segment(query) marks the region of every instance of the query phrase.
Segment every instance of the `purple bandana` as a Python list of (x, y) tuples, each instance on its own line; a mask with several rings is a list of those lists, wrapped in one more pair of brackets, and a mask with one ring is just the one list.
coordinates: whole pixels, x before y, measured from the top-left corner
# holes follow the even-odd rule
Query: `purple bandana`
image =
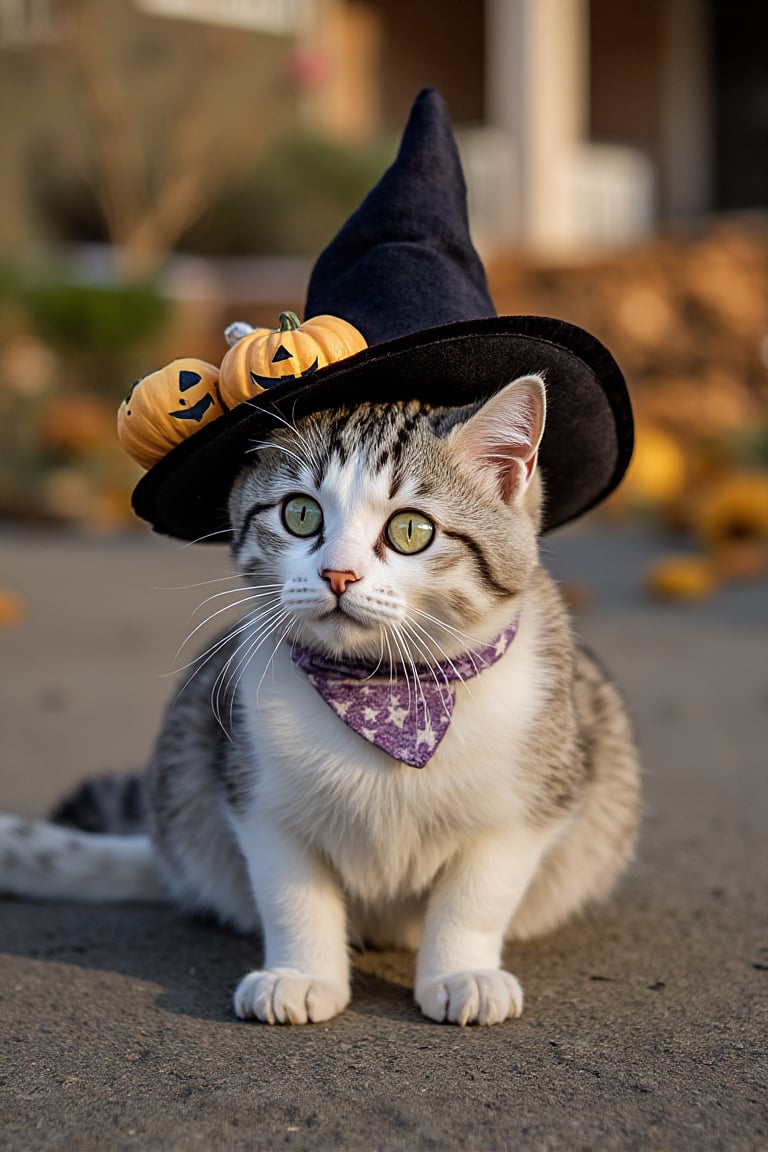
[(503, 656), (517, 633), (519, 621), (516, 617), (511, 625), (485, 648), (433, 666), (417, 666), (418, 675), (414, 685), (414, 676), (393, 678), (374, 675), (369, 665), (342, 662), (326, 658), (306, 648), (293, 648), (292, 661), (306, 673), (308, 680), (341, 720), (368, 741), (380, 747), (396, 760), (421, 768), (428, 762), (449, 727), (455, 702), (454, 681), (473, 678)]

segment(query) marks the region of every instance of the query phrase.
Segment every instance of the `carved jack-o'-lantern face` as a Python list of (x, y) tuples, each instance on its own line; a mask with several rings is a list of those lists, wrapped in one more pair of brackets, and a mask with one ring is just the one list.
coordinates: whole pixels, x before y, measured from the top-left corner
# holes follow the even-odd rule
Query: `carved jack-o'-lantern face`
[(312, 374), (318, 369), (351, 356), (367, 347), (365, 339), (355, 327), (339, 317), (317, 316), (301, 324), (293, 312), (284, 312), (279, 315), (279, 329), (254, 329), (241, 336), (222, 360), (219, 383), (222, 402), (231, 407), (283, 382)]
[(177, 360), (136, 382), (118, 411), (118, 437), (128, 453), (145, 468), (149, 468), (179, 443), (224, 412), (218, 389), (218, 368), (194, 357)]

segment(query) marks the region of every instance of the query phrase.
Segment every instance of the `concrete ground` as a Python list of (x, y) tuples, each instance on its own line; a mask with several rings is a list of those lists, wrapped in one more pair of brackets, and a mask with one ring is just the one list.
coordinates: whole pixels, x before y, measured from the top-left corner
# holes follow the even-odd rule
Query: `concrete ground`
[[(768, 1148), (768, 851), (768, 584), (727, 589), (707, 603), (684, 607), (653, 606), (641, 594), (642, 570), (659, 545), (638, 536), (581, 530), (546, 540), (547, 559), (560, 577), (586, 581), (592, 598), (579, 629), (613, 671), (630, 700), (645, 758), (647, 814), (638, 859), (610, 906), (542, 941), (512, 948), (507, 961), (523, 982), (528, 1000), (523, 1018), (488, 1030), (435, 1025), (421, 1018), (410, 999), (411, 956), (394, 952), (357, 956), (353, 1004), (331, 1024), (290, 1029), (237, 1022), (229, 1004), (239, 976), (258, 960), (258, 945), (208, 925), (185, 922), (163, 907), (86, 907), (6, 902), (0, 906), (0, 1149), (153, 1150), (499, 1149), (740, 1150)], [(144, 537), (106, 540), (0, 533), (0, 587), (17, 589), (26, 600), (26, 619), (0, 632), (0, 808), (38, 815), (84, 775), (136, 766), (145, 760), (173, 680), (166, 678), (196, 602), (223, 585), (181, 589), (228, 572), (224, 552)]]

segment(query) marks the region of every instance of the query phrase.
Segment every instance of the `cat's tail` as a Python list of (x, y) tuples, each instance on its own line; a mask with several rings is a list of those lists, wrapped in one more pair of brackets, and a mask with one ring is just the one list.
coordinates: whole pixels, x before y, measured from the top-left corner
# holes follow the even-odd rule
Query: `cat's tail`
[(150, 839), (147, 835), (116, 835), (78, 831), (43, 821), (31, 821), (0, 813), (0, 893), (29, 899), (107, 902), (167, 901), (168, 897), (155, 869)]
[(106, 902), (167, 902), (169, 898), (156, 869), (151, 841), (145, 830), (145, 811), (140, 781), (138, 777), (105, 777), (83, 785), (57, 807), (50, 821), (27, 820), (0, 813), (0, 893), (28, 899)]
[(53, 823), (75, 828), (82, 831), (123, 835), (147, 832), (147, 816), (143, 777), (137, 774), (121, 774), (115, 773), (88, 779), (57, 804), (51, 816)]

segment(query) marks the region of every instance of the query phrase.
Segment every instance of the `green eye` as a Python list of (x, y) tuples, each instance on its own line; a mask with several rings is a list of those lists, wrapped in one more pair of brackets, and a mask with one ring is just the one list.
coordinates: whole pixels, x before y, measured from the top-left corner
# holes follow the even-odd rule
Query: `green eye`
[(388, 522), (385, 531), (386, 539), (393, 549), (404, 554), (414, 554), (422, 551), (430, 544), (435, 530), (434, 525), (423, 513), (413, 510), (404, 510), (394, 514)]
[(302, 495), (296, 495), (288, 498), (283, 505), (283, 521), (288, 531), (299, 537), (310, 537), (317, 534), (321, 529), (323, 521), (323, 513), (319, 504), (313, 497)]

